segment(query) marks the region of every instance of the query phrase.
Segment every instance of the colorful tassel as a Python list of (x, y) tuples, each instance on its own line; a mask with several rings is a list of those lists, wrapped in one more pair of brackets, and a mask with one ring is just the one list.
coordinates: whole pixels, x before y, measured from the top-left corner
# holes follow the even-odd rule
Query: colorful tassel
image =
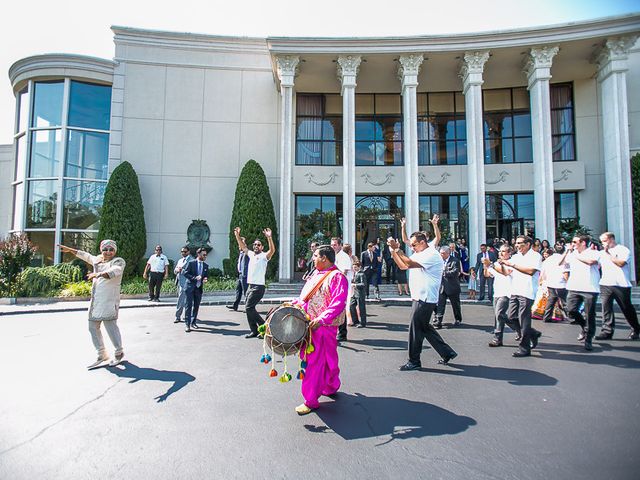
[(275, 369), (272, 368), (269, 373), (269, 376), (271, 377), (275, 377), (279, 374), (278, 373)]
[(279, 381), (282, 383), (286, 383), (290, 381), (292, 377), (288, 372), (286, 372), (280, 377)]
[(307, 354), (310, 354), (314, 352), (315, 349), (314, 348), (312, 344), (308, 344), (305, 350), (306, 355)]
[(272, 359), (271, 355), (270, 354), (266, 354), (266, 359), (265, 363), (269, 363)]
[(263, 354), (260, 359), (260, 362), (266, 364), (268, 364), (271, 360), (271, 356), (268, 354)]
[(296, 378), (299, 380), (303, 380), (305, 375), (305, 371), (302, 369), (298, 371)]
[(307, 368), (307, 362), (306, 360), (302, 360), (300, 363), (300, 368), (303, 370)]
[(258, 327), (258, 333), (262, 335), (266, 332), (266, 326), (267, 325), (263, 324)]

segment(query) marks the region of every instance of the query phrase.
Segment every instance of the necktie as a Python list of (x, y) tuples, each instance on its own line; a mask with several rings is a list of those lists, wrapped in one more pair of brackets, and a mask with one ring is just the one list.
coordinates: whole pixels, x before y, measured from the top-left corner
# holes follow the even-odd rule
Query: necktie
[[(198, 261), (198, 276), (201, 276), (202, 274), (202, 262), (200, 261)], [(200, 287), (202, 282), (202, 279), (200, 279), (197, 283), (197, 287)]]

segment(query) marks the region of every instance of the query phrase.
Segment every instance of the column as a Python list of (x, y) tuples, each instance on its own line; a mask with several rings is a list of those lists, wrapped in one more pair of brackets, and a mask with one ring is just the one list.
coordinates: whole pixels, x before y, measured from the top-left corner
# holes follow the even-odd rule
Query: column
[(418, 166), (417, 119), (417, 95), (418, 75), (423, 59), (423, 54), (400, 55), (399, 62), (398, 76), (402, 83), (403, 111), (403, 136), (405, 183), (405, 217), (407, 221), (407, 227), (408, 235), (419, 229), (419, 199)]
[(527, 77), (530, 94), (534, 185), (535, 227), (535, 237), (542, 239), (547, 239), (552, 246), (555, 242), (555, 214), (551, 126), (550, 93), (549, 82), (551, 78), (550, 70), (552, 65), (552, 60), (559, 50), (557, 46), (548, 47), (543, 47), (530, 49), (523, 71)]
[(279, 243), (279, 282), (290, 282), (293, 277), (293, 260), (292, 247), (293, 243), (292, 214), (293, 209), (292, 202), (292, 175), (293, 153), (293, 87), (299, 61), (299, 56), (277, 56), (276, 60), (278, 77), (280, 81), (281, 105), (281, 142), (280, 149), (281, 155), (280, 176)]
[(630, 248), (632, 255), (629, 261), (632, 280), (635, 280), (633, 249), (634, 242), (629, 143), (626, 73), (628, 69), (628, 52), (635, 43), (637, 36), (626, 36), (607, 39), (604, 45), (596, 54), (595, 60), (598, 66), (597, 78), (600, 95), (600, 105), (602, 113), (603, 159), (605, 178), (606, 210), (607, 229), (615, 234), (618, 242)]
[(484, 66), (490, 56), (488, 51), (483, 52), (466, 52), (460, 69), (460, 76), (463, 82), (463, 91), (465, 98), (467, 145), (468, 199), (469, 225), (469, 240), (470, 257), (474, 258), (480, 249), (480, 245), (486, 241), (486, 221), (484, 167), (483, 118), (482, 93), (483, 75)]
[(355, 130), (355, 98), (356, 78), (361, 60), (361, 55), (345, 55), (338, 57), (337, 73), (342, 85), (341, 92), (343, 99), (343, 238), (344, 243), (349, 243), (355, 247)]

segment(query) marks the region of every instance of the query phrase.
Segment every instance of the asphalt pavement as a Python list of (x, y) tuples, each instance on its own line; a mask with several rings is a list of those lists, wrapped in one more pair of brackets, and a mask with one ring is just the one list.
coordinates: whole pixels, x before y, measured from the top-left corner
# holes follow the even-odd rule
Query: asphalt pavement
[[(440, 331), (459, 355), (450, 366), (437, 365), (437, 353), (425, 344), (421, 371), (401, 372), (397, 368), (407, 360), (408, 307), (371, 305), (368, 329), (349, 329), (349, 340), (339, 347), (343, 386), (336, 399), (322, 398), (320, 410), (300, 418), (293, 409), (302, 402), (295, 358), (289, 357), (288, 367), (295, 379), (285, 384), (267, 376), (270, 367), (259, 363), (263, 342), (243, 337), (248, 331), (244, 314), (218, 306), (203, 306), (199, 330), (186, 334), (181, 324), (174, 324), (172, 307), (122, 309), (120, 323), (127, 361), (117, 367), (87, 371), (85, 367), (95, 359), (84, 311), (34, 313), (30, 315), (2, 315), (0, 321), (0, 479), (302, 479), (418, 479), (638, 479), (640, 462), (637, 438), (640, 431), (640, 342), (626, 340), (628, 329), (622, 317), (614, 340), (594, 343), (594, 352), (586, 352), (576, 340), (577, 326), (533, 322), (544, 334), (532, 357), (514, 360), (515, 342), (512, 332), (506, 335), (504, 348), (488, 348), (493, 310), (486, 305), (463, 305), (464, 325)], [(281, 360), (274, 367), (282, 374)], [(449, 309), (444, 322), (452, 321)]]

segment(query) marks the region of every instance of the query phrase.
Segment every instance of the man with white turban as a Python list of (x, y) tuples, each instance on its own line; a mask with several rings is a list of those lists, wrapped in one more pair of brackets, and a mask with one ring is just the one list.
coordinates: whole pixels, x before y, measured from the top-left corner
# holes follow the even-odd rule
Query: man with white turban
[[(91, 298), (89, 309), (89, 328), (94, 346), (97, 351), (98, 356), (96, 361), (86, 368), (92, 369), (107, 365), (115, 366), (122, 361), (124, 356), (120, 331), (117, 324), (120, 296), (120, 288), (126, 263), (124, 259), (116, 256), (117, 246), (114, 240), (103, 240), (100, 244), (100, 254), (96, 256), (86, 252), (59, 244), (61, 251), (73, 254), (87, 263), (93, 266), (93, 271), (86, 277), (93, 282)], [(115, 349), (115, 357), (110, 363), (103, 339), (101, 329), (103, 323), (110, 339)]]

